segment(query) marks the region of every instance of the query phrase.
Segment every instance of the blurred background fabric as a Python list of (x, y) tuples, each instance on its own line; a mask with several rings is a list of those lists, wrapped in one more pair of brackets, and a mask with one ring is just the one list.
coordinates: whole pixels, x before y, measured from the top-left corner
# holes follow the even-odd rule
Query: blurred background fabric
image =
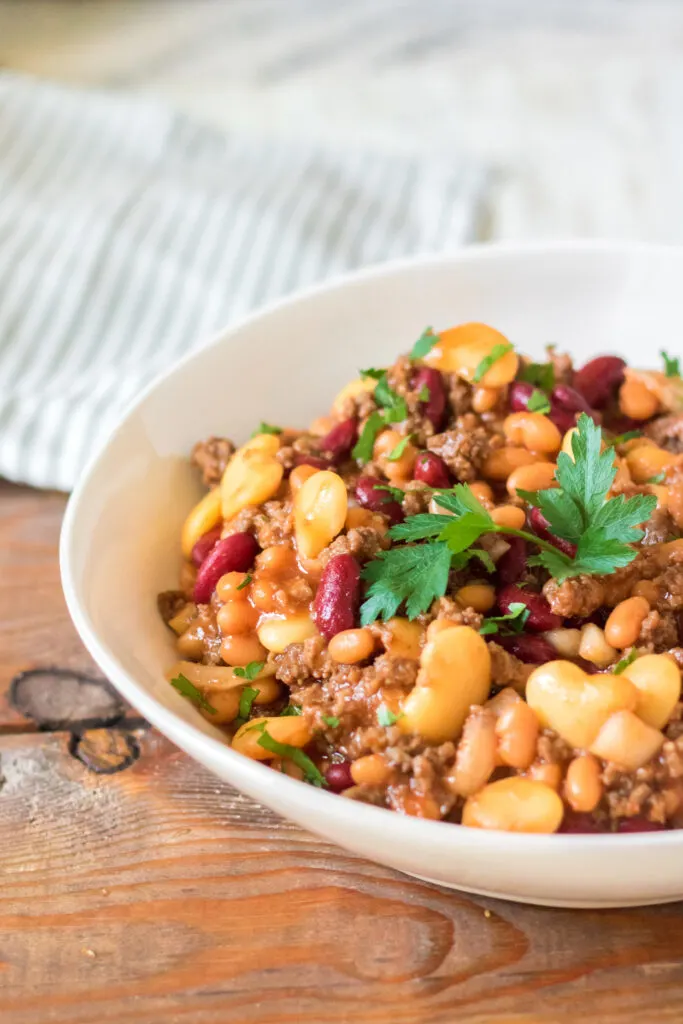
[(348, 0), (334, 5), (322, 0), (0, 0), (0, 64), (4, 69), (0, 111), (0, 476), (69, 488), (93, 443), (109, 431), (122, 405), (148, 378), (215, 328), (270, 298), (349, 267), (429, 248), (442, 251), (467, 240), (600, 236), (683, 242), (683, 2), (670, 0)]

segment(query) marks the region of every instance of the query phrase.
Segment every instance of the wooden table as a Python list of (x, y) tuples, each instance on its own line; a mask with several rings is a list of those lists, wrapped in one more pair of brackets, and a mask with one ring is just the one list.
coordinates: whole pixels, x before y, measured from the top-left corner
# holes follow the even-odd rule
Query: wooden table
[[(5, 1024), (418, 1024), (598, 1021), (654, 1022), (683, 1020), (683, 923), (682, 904), (624, 911), (554, 911), (462, 895), (404, 877), (327, 844), (250, 802), (194, 764), (100, 686), (101, 676), (81, 645), (69, 621), (60, 589), (56, 547), (65, 498), (0, 483), (0, 1020)], [(49, 724), (42, 729), (17, 709), (17, 704)]]

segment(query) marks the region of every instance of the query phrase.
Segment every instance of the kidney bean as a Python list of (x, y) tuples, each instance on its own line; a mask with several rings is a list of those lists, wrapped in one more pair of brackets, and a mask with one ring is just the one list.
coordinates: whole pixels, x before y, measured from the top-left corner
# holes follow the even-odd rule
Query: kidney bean
[(373, 511), (379, 512), (388, 517), (392, 525), (402, 522), (404, 517), (401, 505), (393, 499), (388, 491), (381, 489), (384, 485), (381, 479), (369, 476), (361, 476), (356, 483), (355, 496), (360, 505)]
[(584, 812), (577, 812), (567, 809), (559, 829), (557, 833), (572, 834), (594, 834), (605, 833), (607, 830), (592, 814)]
[(427, 367), (421, 367), (413, 376), (411, 382), (411, 388), (419, 392), (422, 387), (426, 386), (429, 391), (429, 397), (425, 402), (421, 402), (419, 406), (419, 412), (430, 421), (437, 433), (443, 426), (445, 421), (447, 408), (447, 396), (442, 375), (438, 370)]
[(538, 508), (532, 507), (528, 516), (530, 527), (536, 535), (552, 544), (562, 552), (568, 556), (574, 558), (577, 548), (575, 544), (565, 539), (558, 537), (549, 530), (550, 524)]
[(590, 675), (598, 674), (600, 670), (595, 664), (579, 656), (572, 659), (570, 659), (583, 670), (585, 674)]
[(252, 534), (241, 532), (231, 535), (217, 542), (199, 569), (194, 587), (193, 598), (196, 603), (208, 603), (219, 579), (226, 573), (236, 571), (243, 572), (250, 568), (259, 550), (259, 546)]
[(447, 489), (451, 487), (451, 477), (448, 468), (443, 460), (433, 452), (423, 451), (417, 457), (413, 471), (414, 479), (424, 483), (431, 487)]
[(573, 412), (551, 405), (551, 410), (548, 416), (562, 434), (566, 433), (576, 425), (576, 416)]
[(530, 399), (535, 389), (531, 383), (520, 381), (514, 381), (510, 386), (508, 395), (508, 399), (511, 411), (516, 412), (526, 411)]
[(667, 826), (665, 824), (653, 822), (642, 816), (637, 815), (629, 818), (620, 819), (617, 823), (617, 832), (622, 833), (634, 833), (649, 832), (667, 830)]
[(551, 402), (556, 405), (561, 409), (574, 413), (584, 412), (588, 414), (592, 414), (593, 410), (583, 395), (573, 388), (567, 385), (563, 384), (555, 387), (551, 394)]
[(221, 531), (221, 527), (217, 526), (200, 537), (195, 544), (191, 553), (191, 560), (196, 567), (200, 567), (217, 542), (220, 538)]
[(605, 420), (605, 425), (609, 431), (616, 435), (621, 435), (633, 431), (637, 431), (642, 434), (643, 429), (643, 425), (642, 421), (637, 421), (629, 417), (621, 415), (609, 418), (609, 421)]
[(625, 361), (619, 357), (613, 356), (601, 356), (591, 360), (574, 374), (573, 383), (574, 388), (584, 396), (590, 407), (600, 409), (605, 407), (624, 379)]
[(349, 418), (335, 425), (321, 441), (320, 446), (323, 451), (328, 452), (335, 461), (348, 455), (356, 442), (358, 434), (357, 422), (354, 418)]
[(354, 556), (342, 554), (331, 557), (323, 572), (314, 602), (314, 619), (321, 634), (328, 640), (341, 631), (353, 628), (357, 625), (357, 617), (360, 598), (360, 567)]
[(505, 540), (510, 545), (509, 549), (498, 561), (496, 565), (498, 583), (505, 585), (515, 583), (523, 576), (527, 561), (527, 544), (522, 538), (506, 535)]
[(333, 463), (331, 460), (324, 457), (307, 454), (298, 454), (294, 456), (294, 466), (309, 465), (320, 470), (327, 470), (333, 467)]
[(507, 615), (510, 611), (510, 605), (514, 603), (523, 603), (530, 612), (525, 627), (533, 632), (543, 632), (561, 627), (563, 623), (562, 618), (552, 612), (548, 603), (541, 594), (508, 583), (497, 592), (497, 603), (502, 613)]
[(511, 636), (501, 636), (494, 634), (489, 638), (523, 662), (530, 664), (543, 664), (557, 659), (557, 653), (551, 644), (542, 637), (523, 634)]
[(328, 767), (325, 773), (325, 778), (331, 791), (337, 793), (344, 791), (354, 785), (351, 773), (351, 767), (350, 762), (344, 761), (344, 762), (333, 764)]

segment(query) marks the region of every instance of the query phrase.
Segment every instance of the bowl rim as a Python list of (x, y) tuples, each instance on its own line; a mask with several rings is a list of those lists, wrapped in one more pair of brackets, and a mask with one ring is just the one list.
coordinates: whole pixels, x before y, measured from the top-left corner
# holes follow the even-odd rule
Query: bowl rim
[[(230, 776), (244, 776), (255, 789), (282, 789), (297, 803), (305, 799), (313, 816), (319, 810), (321, 818), (353, 819), (362, 830), (376, 826), (396, 840), (408, 843), (437, 841), (457, 849), (467, 843), (516, 854), (549, 852), (567, 840), (573, 852), (615, 852), (615, 844), (627, 844), (630, 849), (683, 845), (683, 828), (639, 833), (563, 833), (541, 834), (475, 829), (455, 823), (422, 819), (355, 801), (329, 798), (338, 796), (310, 785), (303, 794), (302, 783), (245, 756), (186, 721), (157, 701), (124, 667), (115, 654), (100, 638), (79, 598), (74, 569), (75, 522), (101, 459), (126, 423), (145, 403), (148, 397), (202, 353), (219, 345), (227, 344), (252, 325), (317, 296), (420, 266), (466, 263), (515, 256), (554, 256), (563, 254), (620, 256), (649, 254), (683, 258), (683, 245), (602, 239), (571, 239), (551, 241), (497, 241), (465, 245), (449, 253), (426, 253), (375, 263), (334, 277), (281, 297), (237, 319), (233, 324), (218, 330), (152, 379), (123, 410), (109, 436), (102, 441), (88, 461), (69, 498), (60, 533), (59, 556), (61, 579), (67, 607), (82, 643), (118, 691), (154, 726), (187, 753), (186, 737), (192, 746), (204, 746), (215, 759), (225, 761)], [(229, 782), (239, 789), (241, 782)]]

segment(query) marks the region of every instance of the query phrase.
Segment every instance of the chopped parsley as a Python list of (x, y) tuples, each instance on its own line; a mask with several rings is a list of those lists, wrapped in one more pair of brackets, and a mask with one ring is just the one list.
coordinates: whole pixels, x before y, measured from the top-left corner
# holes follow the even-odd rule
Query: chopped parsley
[(617, 675), (623, 673), (638, 657), (638, 653), (636, 649), (632, 648), (628, 655), (622, 658), (612, 669), (612, 673)]
[(432, 327), (427, 327), (422, 334), (414, 344), (409, 356), (411, 361), (421, 359), (429, 353), (439, 340), (439, 336), (434, 333)]
[(235, 667), (233, 670), (235, 676), (252, 681), (256, 679), (258, 675), (262, 672), (265, 666), (265, 662), (259, 662), (253, 661), (242, 667)]
[(267, 723), (263, 722), (258, 724), (261, 734), (255, 742), (264, 749), (284, 759), (290, 760), (302, 770), (306, 781), (317, 787), (326, 787), (327, 784), (322, 774), (312, 760), (300, 749), (292, 745), (278, 742), (266, 731)]
[(389, 727), (394, 725), (402, 717), (402, 714), (396, 714), (383, 705), (379, 707), (377, 714), (377, 720), (379, 725), (383, 727)]
[(508, 342), (504, 343), (499, 343), (493, 346), (489, 355), (483, 358), (477, 366), (474, 372), (473, 381), (476, 383), (480, 382), (484, 376), (492, 366), (509, 352), (513, 350), (513, 346)]
[(643, 435), (642, 431), (636, 430), (630, 430), (611, 439), (610, 444), (614, 446), (623, 444), (631, 440), (642, 437)]
[(283, 428), (266, 423), (262, 421), (259, 425), (253, 432), (251, 436), (254, 437), (263, 434), (279, 435), (283, 432)]
[(435, 599), (445, 595), (451, 570), (460, 568), (475, 556), (491, 571), (494, 565), (485, 551), (472, 547), (483, 534), (500, 533), (520, 537), (541, 550), (528, 563), (541, 565), (559, 582), (580, 575), (606, 575), (631, 562), (637, 555), (632, 545), (643, 537), (641, 526), (656, 507), (656, 496), (646, 495), (607, 497), (616, 472), (613, 447), (601, 453), (602, 431), (583, 413), (572, 438), (573, 461), (566, 453), (559, 453), (556, 475), (559, 487), (534, 493), (519, 492), (524, 499), (541, 510), (553, 534), (577, 545), (575, 557), (569, 557), (549, 542), (529, 532), (497, 525), (466, 484), (459, 484), (447, 491), (434, 490), (435, 502), (450, 514), (420, 513), (389, 529), (391, 539), (408, 542), (381, 552), (364, 566), (361, 577), (370, 583), (361, 611), (362, 625), (393, 617), (404, 603), (406, 616), (411, 620), (427, 610)]
[(280, 713), (279, 717), (295, 717), (301, 715), (301, 709), (299, 706), (290, 704), (285, 707)]
[(479, 630), (480, 635), (503, 634), (516, 634), (522, 632), (530, 614), (528, 607), (520, 602), (512, 602), (510, 606), (510, 613), (500, 616), (487, 617)]
[(536, 412), (544, 414), (548, 414), (551, 410), (551, 405), (547, 395), (537, 389), (532, 392), (527, 405), (527, 410), (530, 412)]
[(680, 362), (678, 357), (670, 357), (663, 349), (660, 354), (664, 362), (664, 372), (667, 377), (680, 377)]
[(418, 399), (422, 402), (428, 402), (431, 396), (430, 390), (427, 384), (423, 384), (418, 393)]
[(334, 728), (338, 727), (340, 723), (340, 719), (336, 716), (323, 716), (323, 720), (330, 728)]
[(212, 714), (217, 714), (217, 710), (212, 706), (201, 691), (182, 674), (170, 680), (172, 686), (182, 695), (188, 699), (200, 709)]
[(234, 724), (239, 727), (245, 723), (248, 719), (255, 699), (258, 695), (260, 691), (254, 687), (245, 686), (242, 691), (240, 698), (238, 710), (238, 716)]
[(402, 438), (388, 455), (387, 458), (390, 461), (396, 461), (401, 458), (404, 453), (407, 446), (410, 442), (412, 438), (410, 434), (403, 438)]
[(666, 478), (666, 472), (662, 471), (645, 481), (650, 484), (661, 484)]
[(371, 368), (360, 372), (363, 378), (369, 378), (377, 381), (373, 394), (374, 399), (381, 408), (371, 413), (364, 425), (359, 438), (352, 451), (352, 458), (364, 463), (371, 461), (375, 439), (379, 433), (387, 424), (401, 422), (407, 418), (408, 411), (405, 399), (397, 394), (390, 388), (386, 371)]
[(387, 485), (376, 484), (374, 488), (375, 491), (381, 490), (387, 492), (387, 497), (383, 501), (383, 503), (387, 503), (391, 501), (396, 501), (401, 504), (405, 496), (405, 492), (400, 488)]
[(252, 575), (248, 573), (243, 581), (237, 586), (236, 591), (240, 591), (246, 588), (251, 583), (253, 579)]
[(549, 392), (555, 387), (555, 377), (554, 368), (552, 363), (532, 363), (523, 366), (518, 373), (518, 379), (531, 384), (544, 391)]

